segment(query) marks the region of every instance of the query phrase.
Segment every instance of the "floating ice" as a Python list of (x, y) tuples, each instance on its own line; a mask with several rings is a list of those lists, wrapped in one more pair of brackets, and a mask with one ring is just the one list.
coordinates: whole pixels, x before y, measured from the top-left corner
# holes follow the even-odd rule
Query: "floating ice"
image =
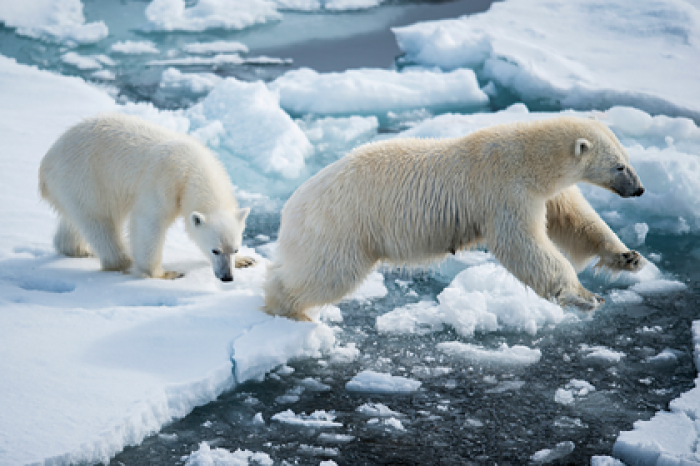
[(584, 361), (592, 364), (609, 365), (618, 363), (622, 358), (626, 356), (624, 352), (615, 351), (609, 348), (602, 346), (589, 346), (585, 344), (581, 346), (581, 352), (584, 353)]
[(187, 110), (186, 114), (190, 119), (195, 130), (218, 123), (221, 131), (218, 135), (220, 142), (219, 149), (228, 153), (224, 160), (235, 184), (244, 189), (254, 187), (258, 189), (267, 181), (267, 177), (276, 175), (286, 178), (297, 178), (304, 168), (304, 160), (311, 154), (313, 149), (309, 141), (301, 130), (287, 114), (280, 109), (277, 96), (266, 88), (261, 82), (249, 83), (231, 78), (227, 78), (218, 85), (214, 89), (203, 101)]
[(618, 460), (609, 456), (597, 455), (592, 457), (591, 458), (591, 466), (625, 466), (625, 464)]
[(107, 55), (81, 55), (75, 52), (68, 52), (61, 56), (62, 61), (75, 67), (82, 70), (95, 70), (100, 69), (105, 65), (110, 66), (114, 66), (115, 64)]
[(183, 45), (182, 50), (190, 54), (202, 54), (207, 55), (243, 53), (247, 53), (249, 50), (247, 46), (242, 43), (234, 41), (214, 41), (210, 42), (194, 42)]
[(279, 93), (281, 106), (286, 110), (296, 115), (310, 114), (329, 115), (374, 115), (383, 117), (390, 111), (394, 112), (422, 108), (428, 108), (435, 111), (466, 110), (483, 109), (488, 103), (488, 97), (480, 90), (473, 71), (467, 70), (457, 70), (448, 73), (444, 73), (420, 69), (412, 69), (399, 73), (391, 70), (371, 69), (348, 70), (342, 73), (319, 73), (310, 69), (304, 68), (288, 72), (269, 84), (269, 88)]
[(556, 403), (567, 405), (572, 405), (575, 401), (591, 392), (595, 391), (595, 387), (586, 381), (573, 379), (563, 387), (556, 390), (554, 399)]
[(384, 284), (384, 276), (379, 272), (375, 271), (370, 273), (360, 285), (352, 294), (343, 299), (348, 300), (354, 300), (362, 302), (367, 302), (373, 299), (384, 297), (389, 292)]
[(108, 29), (103, 21), (92, 22), (86, 24), (83, 12), (83, 3), (79, 0), (34, 0), (29, 2), (0, 2), (0, 22), (4, 23), (6, 27), (16, 28), (17, 34), (47, 41), (60, 43), (71, 46), (93, 44), (107, 37)]
[(545, 325), (560, 323), (564, 318), (564, 311), (557, 305), (541, 298), (521, 283), (501, 266), (490, 261), (467, 269), (459, 273), (449, 286), (438, 297), (439, 305), (423, 302), (405, 306), (378, 317), (376, 323), (377, 331), (387, 333), (417, 333), (422, 334), (443, 329), (444, 325), (451, 325), (460, 335), (471, 336), (476, 332), (494, 332), (500, 330), (523, 331), (533, 335)]
[(545, 449), (537, 452), (530, 457), (531, 461), (536, 464), (543, 464), (550, 463), (563, 458), (573, 452), (575, 448), (575, 444), (571, 441), (559, 442), (553, 449)]
[(632, 286), (629, 290), (642, 295), (651, 295), (671, 293), (677, 292), (685, 290), (688, 286), (683, 283), (672, 280), (660, 279), (651, 281), (638, 283)]
[[(686, 91), (695, 88), (700, 68), (700, 61), (695, 59), (700, 53), (700, 13), (697, 4), (678, 0), (666, 2), (625, 0), (610, 4), (562, 0), (525, 0), (494, 3), (487, 12), (452, 20), (425, 22), (393, 29), (399, 46), (405, 54), (401, 62), (426, 66), (438, 66), (444, 70), (467, 68), (477, 70), (482, 81), (495, 83), (489, 90), (497, 98), (503, 89), (521, 101), (552, 108), (608, 108), (615, 105), (630, 105), (652, 113), (690, 117), (700, 121), (700, 94)], [(552, 21), (543, 11), (552, 12), (558, 20)]]
[(278, 413), (272, 416), (271, 420), (272, 420), (298, 427), (327, 428), (338, 427), (342, 427), (342, 423), (333, 421), (336, 417), (332, 412), (330, 413), (322, 410), (318, 410), (309, 415), (302, 413), (297, 415), (291, 410), (286, 410), (286, 411)]
[(111, 52), (116, 53), (135, 55), (144, 54), (156, 54), (160, 52), (154, 43), (150, 41), (136, 41), (126, 40), (117, 42), (111, 45), (110, 50)]
[(384, 0), (271, 0), (276, 3), (277, 7), (282, 10), (304, 11), (308, 12), (319, 11), (331, 11), (336, 12), (345, 11), (362, 10), (379, 6)]
[(344, 347), (338, 346), (333, 348), (330, 352), (330, 362), (336, 364), (348, 364), (359, 358), (360, 352), (356, 347), (355, 343), (349, 343)]
[(354, 392), (383, 393), (391, 393), (395, 394), (404, 393), (411, 393), (416, 391), (421, 387), (421, 382), (407, 378), (383, 373), (378, 373), (370, 370), (366, 370), (361, 372), (351, 379), (346, 385), (346, 390)]
[(455, 341), (438, 343), (437, 349), (451, 356), (457, 357), (483, 365), (527, 365), (534, 364), (540, 361), (541, 357), (541, 351), (520, 345), (515, 345), (511, 347), (504, 343), (496, 350), (492, 350), (476, 345)]
[(222, 78), (212, 73), (183, 73), (177, 69), (173, 68), (168, 68), (161, 74), (161, 80), (155, 93), (154, 98), (157, 102), (180, 102), (183, 104), (193, 103), (210, 92), (216, 85), (222, 81)]
[(385, 405), (381, 403), (374, 403), (370, 402), (362, 405), (355, 409), (357, 412), (370, 417), (398, 417), (403, 416), (403, 414), (394, 411)]
[(161, 31), (203, 31), (209, 29), (220, 29), (239, 30), (253, 25), (281, 19), (281, 15), (276, 9), (274, 3), (266, 0), (200, 0), (193, 6), (188, 6), (185, 0), (153, 0), (147, 7), (145, 12), (148, 23), (146, 29)]
[(197, 451), (187, 456), (182, 458), (185, 462), (185, 466), (247, 466), (251, 464), (256, 464), (262, 466), (272, 466), (274, 463), (271, 457), (267, 454), (263, 452), (254, 452), (239, 449), (234, 452), (221, 448), (216, 448), (212, 449), (207, 442), (201, 442)]

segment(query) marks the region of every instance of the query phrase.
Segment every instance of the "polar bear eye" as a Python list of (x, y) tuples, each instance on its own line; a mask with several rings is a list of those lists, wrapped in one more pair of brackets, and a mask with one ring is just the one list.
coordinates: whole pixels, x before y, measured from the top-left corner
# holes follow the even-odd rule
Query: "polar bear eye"
[(212, 254), (217, 255), (217, 256), (221, 254), (221, 251), (218, 249), (214, 249), (210, 252), (212, 252)]
[(617, 171), (621, 172), (625, 170), (625, 166), (621, 164), (616, 167)]

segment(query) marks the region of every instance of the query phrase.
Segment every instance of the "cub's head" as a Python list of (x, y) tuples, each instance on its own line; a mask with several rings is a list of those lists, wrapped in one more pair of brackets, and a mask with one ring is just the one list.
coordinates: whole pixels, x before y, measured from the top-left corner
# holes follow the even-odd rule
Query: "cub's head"
[(235, 256), (242, 243), (242, 236), (245, 226), (245, 221), (250, 211), (249, 207), (232, 211), (216, 211), (206, 214), (198, 212), (192, 212), (187, 220), (187, 228), (191, 237), (210, 261), (216, 277), (225, 282), (233, 281), (233, 270), (235, 263)]
[(610, 129), (602, 123), (594, 119), (580, 120), (581, 128), (580, 137), (576, 139), (572, 149), (575, 155), (582, 162), (583, 172), (583, 180), (611, 191), (623, 197), (641, 196), (644, 192), (644, 188), (639, 178), (631, 165), (629, 156), (619, 141)]

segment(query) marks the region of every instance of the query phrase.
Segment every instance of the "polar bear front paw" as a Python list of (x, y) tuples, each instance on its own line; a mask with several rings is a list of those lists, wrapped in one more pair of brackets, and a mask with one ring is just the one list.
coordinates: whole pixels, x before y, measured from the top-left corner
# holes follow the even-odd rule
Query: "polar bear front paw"
[(630, 250), (625, 252), (612, 254), (604, 259), (602, 257), (596, 266), (597, 269), (603, 267), (607, 268), (614, 271), (620, 271), (637, 272), (643, 268), (646, 264), (646, 261), (642, 255), (636, 251)]
[(569, 306), (573, 306), (579, 309), (579, 310), (588, 312), (593, 310), (604, 304), (605, 300), (602, 296), (593, 293), (587, 290), (583, 289), (580, 293), (568, 292), (562, 292), (557, 298), (559, 305), (563, 307)]
[(251, 266), (255, 264), (257, 262), (254, 258), (246, 256), (236, 256), (235, 259), (235, 268), (246, 268)]
[(174, 271), (163, 271), (162, 275), (160, 277), (156, 277), (159, 278), (169, 280), (173, 280), (175, 279), (182, 278), (185, 274), (180, 272)]

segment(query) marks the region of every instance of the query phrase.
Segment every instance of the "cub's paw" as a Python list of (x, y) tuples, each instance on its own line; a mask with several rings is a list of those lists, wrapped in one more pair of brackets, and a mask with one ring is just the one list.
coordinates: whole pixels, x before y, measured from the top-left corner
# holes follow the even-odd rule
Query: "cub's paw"
[(184, 277), (184, 273), (179, 272), (175, 271), (163, 271), (162, 275), (156, 278), (159, 278), (168, 280), (172, 280)]
[(246, 268), (251, 266), (255, 264), (257, 262), (254, 258), (246, 256), (236, 256), (235, 259), (235, 268)]
[(579, 293), (571, 292), (562, 292), (557, 298), (558, 304), (563, 307), (569, 306), (573, 306), (582, 311), (592, 311), (605, 303), (605, 299), (601, 296), (593, 293), (587, 290), (583, 289)]

